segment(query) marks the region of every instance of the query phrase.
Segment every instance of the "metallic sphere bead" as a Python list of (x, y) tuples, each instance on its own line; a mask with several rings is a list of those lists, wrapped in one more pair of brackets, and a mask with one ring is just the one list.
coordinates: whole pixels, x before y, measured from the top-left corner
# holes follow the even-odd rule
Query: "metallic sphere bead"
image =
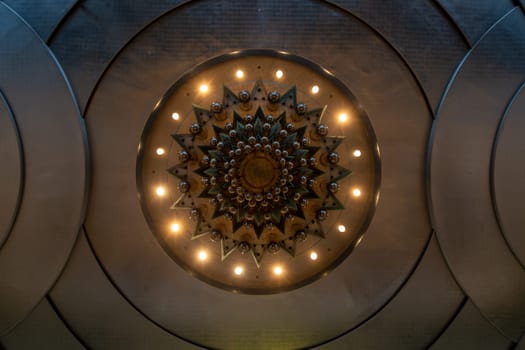
[(279, 180), (279, 184), (282, 186), (285, 186), (287, 183), (287, 178), (282, 178)]
[(297, 242), (304, 242), (306, 240), (307, 236), (306, 232), (301, 230), (296, 232), (294, 237)]
[(205, 165), (209, 164), (210, 160), (211, 159), (207, 156), (205, 156), (201, 159), (201, 163), (204, 165)]
[(207, 177), (202, 177), (201, 180), (202, 184), (206, 186), (209, 185), (209, 178)]
[(212, 102), (210, 108), (210, 110), (214, 113), (218, 113), (222, 112), (223, 108), (223, 107), (222, 103), (218, 102)]
[(286, 125), (286, 129), (289, 131), (293, 131), (295, 127), (294, 123), (289, 123)]
[(213, 229), (210, 234), (210, 238), (213, 242), (217, 242), (221, 240), (223, 236), (222, 237), (222, 233), (219, 230), (215, 229)]
[(237, 208), (236, 208), (232, 206), (229, 208), (229, 212), (233, 214), (236, 214), (237, 212)]
[(231, 159), (229, 162), (231, 167), (234, 167), (237, 163), (238, 162), (234, 159)]
[(242, 149), (239, 148), (235, 150), (235, 155), (237, 156), (241, 156), (242, 152)]
[(299, 149), (301, 148), (301, 144), (299, 142), (295, 141), (294, 141), (292, 145), (293, 148), (295, 149)]
[(210, 168), (211, 167), (215, 168), (216, 167), (218, 163), (217, 159), (213, 158), (209, 161)]
[(254, 145), (257, 141), (256, 137), (252, 136), (251, 135), (248, 139), (248, 143), (252, 145)]
[(228, 192), (231, 194), (235, 194), (236, 192), (236, 188), (232, 186), (229, 186), (228, 188)]
[(289, 172), (287, 168), (285, 168), (281, 170), (281, 174), (285, 176), (287, 176)]
[(184, 150), (183, 150), (178, 153), (178, 157), (181, 162), (187, 162), (190, 158), (190, 156), (188, 152)]
[(252, 200), (253, 196), (253, 194), (249, 192), (246, 192), (245, 195), (245, 199), (249, 201)]
[(233, 124), (229, 122), (230, 123), (226, 123), (224, 128), (225, 128), (226, 131), (229, 131), (233, 129)]
[(268, 95), (268, 101), (273, 104), (275, 104), (279, 102), (280, 98), (280, 93), (276, 91), (271, 91)]
[(273, 194), (271, 192), (267, 192), (269, 193), (266, 193), (266, 197), (269, 201), (270, 200), (273, 198)]
[(289, 174), (287, 179), (289, 183), (292, 183), (294, 180), (294, 176), (291, 174)]
[(301, 199), (300, 204), (301, 207), (303, 208), (307, 207), (308, 203), (308, 200), (304, 199)]
[(264, 196), (260, 193), (259, 193), (255, 195), (255, 199), (257, 202), (261, 202), (264, 198)]
[(245, 123), (250, 124), (248, 123), (252, 123), (254, 119), (253, 116), (249, 115), (247, 115), (244, 119)]
[(282, 152), (282, 156), (286, 158), (286, 156), (287, 158), (289, 154), (288, 151), (284, 150)]
[(228, 153), (229, 157), (232, 158), (235, 156), (235, 151), (234, 150), (230, 150)]
[(328, 127), (326, 125), (322, 124), (320, 124), (317, 128), (316, 130), (318, 134), (322, 136), (326, 136), (328, 133)]
[(292, 162), (288, 162), (286, 165), (289, 170), (292, 170), (294, 167), (294, 163)]
[(304, 167), (307, 166), (307, 160), (305, 158), (301, 158), (299, 161), (300, 166)]
[(270, 131), (271, 127), (271, 124), (267, 123), (264, 123), (263, 126), (263, 130), (268, 131)]
[(210, 137), (210, 145), (212, 146), (216, 146), (219, 141), (218, 140), (216, 137), (212, 137), (211, 139)]
[(280, 157), (279, 162), (282, 167), (285, 167), (286, 165), (286, 159), (282, 158), (281, 159)]
[(235, 130), (231, 130), (229, 131), (229, 135), (231, 138), (235, 138), (237, 135), (237, 131)]
[(337, 193), (339, 190), (339, 184), (335, 182), (331, 182), (328, 186), (328, 190), (333, 193)]
[(280, 147), (280, 143), (276, 141), (275, 140), (272, 144), (272, 146), (275, 150), (276, 149)]
[(212, 176), (209, 181), (210, 181), (211, 186), (212, 185), (216, 185), (217, 181), (217, 180), (215, 176)]
[(280, 149), (276, 149), (275, 148), (274, 153), (276, 157), (280, 157), (282, 152), (281, 151)]
[(241, 204), (244, 202), (244, 197), (242, 195), (238, 195), (237, 198), (236, 197), (238, 203)]
[(331, 164), (335, 164), (339, 162), (340, 158), (338, 153), (334, 152), (331, 152), (328, 157), (329, 161)]
[(303, 138), (302, 138), (301, 142), (302, 146), (307, 146), (309, 143), (309, 139), (305, 137)]
[(225, 145), (224, 144), (223, 142), (218, 142), (216, 146), (217, 149), (219, 150), (223, 150)]
[(318, 210), (316, 215), (318, 220), (321, 221), (327, 219), (328, 215), (328, 211), (324, 209), (320, 209), (322, 210)]
[(230, 177), (227, 173), (223, 178), (225, 182), (230, 182)]
[(248, 145), (246, 145), (244, 149), (245, 153), (251, 153), (252, 149), (252, 147)]
[(250, 200), (252, 201), (249, 201), (248, 206), (251, 208), (255, 207), (257, 204), (254, 200)]
[(231, 185), (235, 187), (239, 184), (239, 180), (235, 178), (231, 180)]
[(261, 142), (264, 146), (265, 145), (269, 143), (269, 138), (265, 136), (261, 137)]
[(186, 181), (181, 181), (178, 186), (178, 188), (181, 193), (185, 193), (189, 191), (190, 187), (190, 184)]
[(296, 111), (298, 115), (304, 115), (307, 111), (307, 105), (303, 103), (298, 103), (296, 107)]
[(199, 209), (195, 208), (192, 208), (190, 211), (190, 218), (192, 219), (196, 219), (200, 216), (200, 212)]
[(236, 170), (234, 168), (230, 168), (228, 171), (228, 175), (232, 176), (232, 178), (235, 174)]
[(275, 196), (273, 199), (274, 202), (277, 203), (280, 201), (280, 197), (279, 196)]
[(288, 213), (289, 209), (288, 207), (284, 207), (280, 209), (281, 214), (285, 214)]
[(316, 166), (317, 162), (317, 159), (314, 157), (310, 157), (312, 158), (309, 158), (308, 162), (310, 166)]
[(311, 187), (312, 187), (316, 184), (316, 180), (314, 179), (310, 179), (308, 182), (308, 186)]
[(222, 202), (224, 198), (223, 194), (219, 193), (220, 194), (217, 194), (215, 198), (220, 202)]
[(308, 178), (305, 176), (301, 176), (300, 181), (300, 183), (304, 185), (308, 182)]
[[(237, 248), (241, 254), (245, 254), (249, 252), (251, 248), (250, 244), (248, 242), (244, 241), (243, 241), (239, 243)], [(251, 225), (251, 223), (246, 222), (245, 224), (248, 224), (250, 227)]]
[(252, 221), (256, 218), (255, 217), (253, 214), (249, 213), (247, 214), (245, 215), (247, 216), (245, 216), (247, 220)]
[(226, 169), (230, 168), (229, 162), (225, 162), (223, 165), (224, 169)]
[(265, 213), (264, 215), (264, 219), (267, 221), (271, 220), (271, 214), (269, 213)]
[(244, 103), (248, 102), (250, 99), (250, 92), (246, 90), (243, 90), (239, 92), (238, 96), (240, 101)]
[(266, 122), (271, 124), (272, 123), (275, 121), (274, 117), (272, 115), (268, 115), (266, 118)]
[(280, 249), (280, 245), (278, 243), (274, 242), (270, 242), (267, 247), (267, 249), (270, 253), (274, 254), (278, 252)]
[(254, 146), (254, 147), (256, 151), (260, 151), (262, 149), (262, 145), (260, 143), (256, 143)]
[(299, 201), (301, 198), (301, 194), (297, 192), (293, 195), (295, 196), (292, 198), (296, 201)]
[(245, 189), (241, 186), (237, 187), (236, 186), (236, 191), (238, 195), (243, 195), (245, 193)]
[[(289, 192), (289, 187), (288, 187), (284, 185), (283, 185), (284, 187), (282, 188), (282, 192), (285, 194)], [(285, 179), (284, 179), (285, 181), (287, 180)]]
[(279, 187), (275, 187), (273, 191), (274, 193), (274, 195), (279, 195), (281, 192), (281, 188)]
[(270, 151), (271, 153), (272, 147), (269, 145), (265, 145), (264, 148), (265, 151), (269, 153)]
[(245, 147), (245, 143), (243, 141), (239, 141), (238, 143), (237, 141), (237, 148), (242, 149)]
[(261, 206), (263, 207), (267, 207), (269, 205), (268, 201), (265, 200), (261, 202)]
[(281, 130), (279, 133), (280, 137), (283, 138), (287, 137), (288, 136), (288, 132), (285, 130)]
[(197, 123), (195, 123), (191, 125), (189, 129), (190, 133), (195, 135), (200, 133), (201, 131), (201, 126)]
[(254, 127), (252, 124), (247, 124), (245, 127), (246, 131), (251, 132), (253, 131)]

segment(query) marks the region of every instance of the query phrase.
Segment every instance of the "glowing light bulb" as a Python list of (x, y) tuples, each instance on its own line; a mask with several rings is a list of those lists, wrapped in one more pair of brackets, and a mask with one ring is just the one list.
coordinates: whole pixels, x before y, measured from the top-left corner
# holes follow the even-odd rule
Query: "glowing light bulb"
[(283, 71), (281, 70), (277, 70), (275, 73), (275, 75), (277, 79), (281, 79), (284, 75)]
[(318, 259), (318, 254), (315, 252), (311, 252), (310, 255), (310, 259), (314, 261)]
[(156, 150), (156, 154), (160, 156), (165, 154), (165, 150), (162, 148), (157, 148)]
[(280, 276), (278, 275), (282, 275), (283, 271), (283, 268), (281, 266), (278, 266), (274, 267), (273, 271), (275, 275)]
[(235, 267), (234, 271), (235, 275), (239, 275), (238, 276), (242, 274), (243, 274), (244, 270), (243, 267), (239, 266), (238, 266), (236, 267)]
[(201, 86), (200, 84), (199, 90), (201, 93), (205, 93), (208, 92), (209, 88), (208, 85), (204, 84), (203, 84)]
[(311, 90), (312, 93), (315, 94), (319, 93), (319, 86), (316, 85), (312, 87)]
[(157, 195), (157, 196), (162, 197), (166, 195), (166, 191), (165, 187), (161, 186), (158, 186), (155, 191)]
[(341, 113), (338, 118), (340, 122), (346, 122), (348, 119), (348, 115), (345, 113)]
[(198, 252), (198, 258), (200, 261), (204, 261), (207, 260), (208, 256), (207, 252), (203, 250), (202, 250)]
[(362, 152), (361, 151), (357, 149), (357, 151), (356, 149), (353, 153), (353, 156), (357, 158), (361, 156), (362, 154)]
[(244, 76), (244, 72), (241, 70), (237, 70), (236, 73), (236, 77), (240, 79), (242, 79)]
[(177, 121), (181, 118), (180, 117), (179, 113), (175, 112), (172, 114), (172, 119), (176, 121)]
[(178, 223), (174, 223), (170, 226), (171, 232), (176, 233), (180, 231), (180, 225)]
[(346, 227), (344, 225), (340, 225), (338, 226), (338, 230), (340, 233), (344, 233), (346, 231)]
[(356, 189), (353, 190), (352, 193), (354, 197), (360, 197), (362, 193), (361, 194), (361, 190), (356, 188)]

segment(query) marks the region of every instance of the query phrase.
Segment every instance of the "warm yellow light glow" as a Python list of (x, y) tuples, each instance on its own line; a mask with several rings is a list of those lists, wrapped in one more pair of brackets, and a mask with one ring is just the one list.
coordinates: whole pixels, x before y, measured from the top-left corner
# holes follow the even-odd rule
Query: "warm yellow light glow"
[(319, 86), (316, 85), (312, 87), (311, 91), (314, 95), (315, 94), (319, 93)]
[(348, 119), (348, 115), (345, 113), (341, 113), (338, 118), (340, 122), (346, 122)]
[(278, 266), (274, 267), (273, 271), (275, 275), (280, 276), (278, 275), (282, 275), (283, 271), (283, 268), (281, 266)]
[(346, 227), (344, 225), (340, 225), (338, 226), (338, 230), (340, 233), (344, 233), (346, 231)]
[(172, 114), (172, 119), (176, 121), (177, 121), (181, 118), (180, 117), (179, 113), (175, 112)]
[(244, 73), (243, 71), (239, 69), (239, 70), (236, 71), (236, 77), (240, 79), (242, 79), (244, 77)]
[(352, 193), (354, 197), (360, 197), (361, 195), (361, 190), (356, 188), (357, 189), (353, 189)]
[(165, 187), (161, 186), (158, 186), (155, 191), (158, 196), (161, 197), (165, 195), (166, 194), (166, 190)]
[(198, 258), (200, 261), (204, 261), (207, 260), (208, 256), (207, 252), (203, 250), (202, 250), (198, 252)]
[(165, 154), (165, 150), (162, 148), (157, 148), (156, 150), (156, 154), (160, 156)]
[(239, 276), (239, 275), (243, 274), (244, 270), (243, 267), (239, 266), (237, 266), (236, 268), (235, 266), (234, 272), (235, 274)]
[(277, 70), (275, 73), (275, 75), (277, 79), (281, 79), (284, 75), (284, 72), (281, 70)]
[(178, 223), (174, 223), (170, 226), (171, 232), (176, 233), (180, 231), (180, 225)]
[(201, 86), (200, 84), (199, 90), (201, 93), (205, 93), (208, 92), (209, 88), (208, 85), (204, 84), (203, 84)]
[(362, 153), (361, 151), (357, 149), (357, 150), (354, 151), (353, 154), (354, 157), (359, 157), (363, 154)]
[(310, 255), (310, 259), (315, 261), (316, 260), (318, 259), (318, 254), (315, 252), (311, 252)]

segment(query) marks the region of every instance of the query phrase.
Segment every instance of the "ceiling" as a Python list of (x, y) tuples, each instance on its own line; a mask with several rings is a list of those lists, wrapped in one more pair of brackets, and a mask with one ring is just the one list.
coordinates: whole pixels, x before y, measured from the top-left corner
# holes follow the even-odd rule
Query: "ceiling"
[[(524, 116), (525, 51), (525, 4), (513, 0), (327, 1), (316, 0), (194, 1), (162, 0), (138, 2), (95, 0), (4, 0), (0, 2), (0, 256), (0, 348), (11, 349), (311, 349), (525, 349), (525, 208)], [(212, 231), (180, 237), (168, 236), (167, 218), (183, 219), (152, 192), (162, 178), (170, 199), (187, 179), (189, 188), (197, 189), (198, 171), (186, 179), (162, 172), (175, 165), (179, 153), (190, 149), (173, 141), (182, 133), (161, 120), (177, 110), (185, 131), (203, 110), (222, 128), (225, 121), (213, 117), (211, 102), (239, 101), (241, 96), (223, 94), (223, 85), (252, 93), (246, 113), (266, 108), (253, 86), (266, 86), (286, 97), (292, 86), (309, 107), (326, 107), (327, 120), (345, 107), (351, 121), (343, 126), (327, 121), (331, 136), (345, 135), (337, 155), (353, 174), (335, 185), (344, 207), (331, 211), (322, 236), (309, 235), (303, 249), (276, 242), (279, 252), (256, 262), (238, 246), (233, 253), (208, 238)], [(240, 181), (257, 193), (260, 179), (255, 171), (242, 170)], [(285, 260), (283, 279), (263, 274), (266, 267)], [(191, 260), (203, 244), (210, 247), (207, 266)], [(268, 245), (274, 242), (261, 233), (243, 238), (247, 242)], [(282, 108), (300, 126), (299, 105)], [(272, 166), (280, 160), (265, 156), (250, 166)], [(209, 79), (210, 95), (198, 94), (199, 79)], [(322, 142), (324, 136), (313, 123), (311, 142)], [(236, 66), (244, 67), (245, 80), (235, 80), (233, 73)], [(312, 198), (315, 210), (305, 216), (315, 222), (321, 209)], [(311, 191), (329, 196), (325, 182)], [(351, 155), (358, 145), (363, 152), (361, 163)], [(295, 240), (295, 231), (281, 226), (281, 232)], [(233, 269), (247, 264), (243, 275), (233, 276)], [(351, 197), (358, 185), (364, 195), (358, 200)], [(267, 110), (259, 118), (273, 125)], [(284, 76), (272, 78), (275, 69), (283, 69)], [(319, 87), (315, 97), (309, 93), (312, 83)], [(319, 157), (323, 171), (323, 162), (334, 149)], [(164, 152), (152, 152), (167, 141)], [(343, 222), (345, 231), (335, 230)]]

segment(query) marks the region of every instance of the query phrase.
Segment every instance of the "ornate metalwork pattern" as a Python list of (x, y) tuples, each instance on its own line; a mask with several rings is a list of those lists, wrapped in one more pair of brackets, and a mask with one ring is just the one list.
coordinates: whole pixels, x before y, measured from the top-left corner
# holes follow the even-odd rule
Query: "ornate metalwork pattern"
[[(167, 171), (179, 179), (178, 189), (181, 195), (173, 205), (174, 209), (189, 210), (190, 217), (198, 221), (192, 238), (208, 236), (214, 241), (220, 241), (222, 249), (222, 259), (227, 258), (236, 248), (242, 255), (251, 252), (258, 267), (265, 253), (277, 253), (282, 247), (291, 257), (295, 255), (296, 242), (305, 241), (307, 233), (325, 238), (319, 222), (326, 220), (329, 210), (343, 210), (344, 206), (335, 195), (340, 188), (339, 181), (351, 174), (349, 170), (338, 165), (340, 157), (336, 150), (345, 137), (328, 136), (328, 128), (322, 121), (326, 106), (309, 111), (306, 104), (297, 102), (295, 86), (281, 95), (278, 91), (268, 91), (262, 82), (257, 82), (251, 91), (243, 90), (236, 95), (225, 86), (223, 101), (211, 103), (210, 111), (194, 105), (195, 122), (189, 126), (189, 134), (173, 134), (173, 138), (181, 147), (178, 164)], [(200, 176), (203, 185), (192, 187), (188, 179), (194, 172)], [(205, 200), (196, 200), (192, 206), (187, 205), (189, 194)], [(232, 222), (231, 226), (224, 223), (223, 217)], [(197, 137), (202, 133), (213, 137)], [(226, 229), (220, 230), (221, 223)], [(198, 148), (201, 152), (191, 151)]]
[(219, 57), (196, 68), (189, 77), (182, 77), (160, 101), (145, 129), (139, 157), (139, 190), (143, 192), (143, 209), (153, 231), (170, 256), (193, 274), (207, 282), (232, 290), (249, 293), (272, 293), (296, 287), (324, 275), (346, 257), (358, 241), (372, 216), (375, 204), (379, 174), (377, 147), (370, 124), (348, 89), (319, 67), (304, 59), (269, 51), (252, 52)]

